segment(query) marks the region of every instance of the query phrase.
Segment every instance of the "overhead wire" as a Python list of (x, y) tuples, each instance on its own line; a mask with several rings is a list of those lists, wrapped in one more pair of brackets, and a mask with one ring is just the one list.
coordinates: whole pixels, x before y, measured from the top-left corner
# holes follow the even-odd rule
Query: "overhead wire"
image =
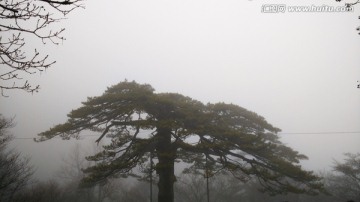
[[(327, 134), (331, 135), (332, 134), (360, 134), (360, 131), (329, 131), (325, 132), (281, 132), (277, 134), (280, 135), (307, 135), (312, 134), (316, 135)], [(20, 140), (26, 140), (30, 139), (32, 140), (35, 138), (33, 137), (14, 137), (11, 139)], [(99, 135), (82, 135), (81, 134), (80, 139), (84, 137), (94, 137)], [(53, 137), (56, 138), (61, 138), (59, 137)]]
[(312, 134), (359, 134), (360, 132), (360, 131), (337, 131), (333, 132), (281, 132), (277, 134), (284, 135), (295, 135)]

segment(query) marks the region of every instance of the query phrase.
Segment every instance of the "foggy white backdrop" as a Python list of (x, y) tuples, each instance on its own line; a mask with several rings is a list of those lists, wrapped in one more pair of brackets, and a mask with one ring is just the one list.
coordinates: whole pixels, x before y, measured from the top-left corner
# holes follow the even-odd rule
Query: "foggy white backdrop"
[(38, 168), (35, 176), (45, 179), (52, 176), (61, 164), (61, 159), (75, 143), (90, 144), (96, 137), (86, 137), (79, 141), (64, 141), (56, 139), (41, 143), (36, 143), (29, 139), (20, 138), (31, 138), (55, 125), (66, 121), (66, 114), (78, 107), (89, 96), (101, 95), (107, 87), (116, 84), (125, 79), (150, 84), (159, 92), (177, 92), (204, 102), (219, 102), (234, 103), (264, 116), (268, 122), (282, 129), (281, 139), (289, 146), (308, 156), (309, 160), (303, 163), (306, 169), (319, 170), (330, 169), (334, 158), (341, 161), (343, 152), (360, 152), (360, 89), (356, 89), (360, 76), (360, 38), (355, 29), (359, 25), (360, 5), (355, 6), (355, 12), (331, 13), (261, 13), (261, 7), (265, 4), (279, 4), (306, 6), (317, 5), (342, 6), (344, 2), (339, 3), (334, 0), (312, 1), (282, 1), (198, 0), (151, 0), (85, 0), (86, 9), (79, 9), (70, 14), (67, 19), (58, 23), (59, 28), (64, 27), (67, 40), (58, 46), (49, 44), (45, 45), (35, 39), (29, 42), (28, 52), (32, 52), (34, 47), (58, 62), (45, 72), (26, 78), (42, 87), (40, 92), (32, 95), (21, 91), (7, 91), (9, 98), (0, 98), (0, 112), (6, 117), (15, 117), (16, 127), (10, 131), (17, 137), (11, 145), (32, 158), (32, 163)]

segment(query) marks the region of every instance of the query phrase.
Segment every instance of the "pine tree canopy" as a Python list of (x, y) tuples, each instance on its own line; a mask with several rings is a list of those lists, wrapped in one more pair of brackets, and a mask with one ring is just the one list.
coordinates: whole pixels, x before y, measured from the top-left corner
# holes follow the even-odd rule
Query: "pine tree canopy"
[(241, 180), (259, 179), (265, 190), (275, 194), (292, 192), (299, 193), (316, 194), (322, 190), (322, 185), (319, 178), (310, 171), (303, 170), (300, 165), (300, 160), (306, 160), (306, 156), (295, 151), (281, 142), (277, 134), (280, 130), (270, 124), (262, 117), (253, 112), (233, 104), (218, 103), (214, 104), (206, 104), (177, 93), (156, 93), (150, 85), (124, 81), (107, 89), (103, 95), (95, 97), (89, 97), (82, 107), (72, 111), (68, 115), (69, 119), (66, 123), (58, 125), (45, 132), (39, 134), (37, 141), (44, 141), (59, 136), (65, 139), (81, 136), (80, 132), (87, 130), (93, 131), (99, 134), (97, 142), (106, 137), (109, 143), (103, 147), (103, 151), (87, 159), (99, 163), (86, 169), (87, 177), (83, 180), (84, 184), (94, 184), (105, 180), (109, 177), (129, 176), (134, 174), (134, 168), (149, 162), (149, 156), (151, 152), (156, 162), (155, 168), (159, 177), (159, 192), (165, 191), (160, 186), (171, 186), (176, 181), (174, 173), (174, 164), (181, 162), (186, 163), (190, 166), (186, 171), (199, 171), (210, 175), (220, 171), (228, 171)]

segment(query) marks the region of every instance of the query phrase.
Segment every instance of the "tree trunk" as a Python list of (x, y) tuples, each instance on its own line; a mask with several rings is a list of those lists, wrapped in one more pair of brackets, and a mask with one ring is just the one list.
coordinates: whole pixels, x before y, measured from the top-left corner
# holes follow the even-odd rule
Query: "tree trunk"
[(158, 189), (159, 189), (158, 194), (158, 202), (174, 202), (174, 188), (173, 188), (175, 180), (174, 172), (174, 168), (175, 152), (172, 148), (171, 141), (171, 131), (167, 129), (158, 129), (157, 135), (159, 139), (157, 147), (157, 154), (159, 162), (156, 166), (156, 171), (159, 176)]

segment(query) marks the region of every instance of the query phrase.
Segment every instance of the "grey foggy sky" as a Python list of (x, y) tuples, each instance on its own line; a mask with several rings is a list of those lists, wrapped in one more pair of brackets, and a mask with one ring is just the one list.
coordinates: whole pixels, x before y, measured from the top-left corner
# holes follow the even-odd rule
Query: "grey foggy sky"
[[(65, 35), (67, 39), (62, 45), (54, 46), (49, 43), (45, 46), (35, 39), (31, 41), (43, 54), (49, 54), (51, 59), (58, 61), (55, 65), (40, 75), (29, 77), (32, 82), (42, 85), (40, 92), (33, 95), (18, 91), (7, 92), (10, 98), (0, 98), (1, 112), (7, 117), (14, 117), (17, 125), (12, 131), (18, 137), (35, 137), (36, 134), (65, 121), (67, 113), (76, 108), (89, 96), (101, 95), (107, 87), (126, 79), (150, 84), (159, 92), (177, 92), (204, 102), (224, 102), (237, 104), (257, 113), (284, 132), (323, 132), (360, 131), (360, 89), (355, 88), (360, 80), (360, 38), (355, 29), (360, 23), (358, 18), (360, 5), (355, 6), (355, 11), (350, 13), (261, 13), (261, 5), (270, 3), (306, 6), (317, 5), (342, 6), (344, 2), (327, 1), (277, 1), (203, 0), (154, 0), (150, 1), (140, 0), (86, 0), (86, 10), (77, 10), (70, 14), (67, 19), (59, 23), (59, 27), (66, 27)], [(344, 152), (360, 152), (360, 133), (355, 134), (303, 134), (281, 135), (283, 141), (289, 146), (308, 156), (311, 160), (304, 162), (305, 168), (318, 170), (327, 168), (332, 162), (332, 158), (341, 159)], [(65, 156), (70, 147), (76, 141), (63, 141), (55, 139), (44, 143), (34, 143), (30, 140), (14, 140), (13, 145), (19, 150), (31, 156), (33, 162), (38, 168), (38, 174), (50, 175), (60, 163), (61, 156)], [(85, 138), (85, 142), (90, 142), (92, 138)]]

